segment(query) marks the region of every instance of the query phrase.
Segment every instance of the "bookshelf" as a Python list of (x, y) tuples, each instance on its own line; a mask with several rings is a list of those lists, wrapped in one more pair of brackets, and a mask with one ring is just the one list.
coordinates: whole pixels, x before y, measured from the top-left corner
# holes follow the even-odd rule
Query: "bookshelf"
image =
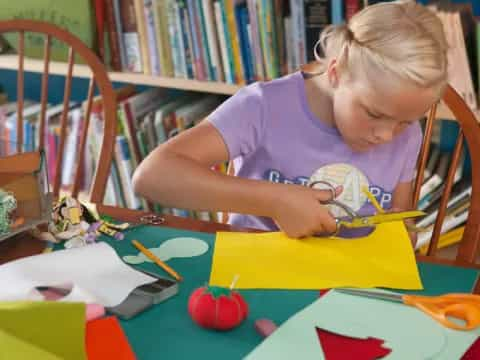
[[(140, 73), (109, 72), (111, 81), (158, 87), (195, 91), (215, 94), (232, 95), (240, 89), (243, 85), (231, 84), (220, 82), (202, 81), (191, 79), (165, 77), (148, 75)], [(0, 55), (0, 69), (18, 70), (18, 55)], [(43, 73), (43, 60), (25, 58), (24, 63), (25, 72)], [(67, 74), (67, 64), (62, 62), (58, 62), (50, 61), (50, 74), (63, 75)], [(79, 64), (75, 64), (73, 76), (83, 78), (89, 78), (91, 75), (90, 71), (86, 66)], [(441, 103), (437, 110), (437, 118), (454, 120), (453, 114)], [(478, 120), (480, 118), (480, 110), (474, 112)]]
[[(216, 94), (232, 95), (242, 87), (241, 85), (229, 84), (222, 82), (201, 81), (190, 79), (175, 78), (146, 75), (141, 73), (109, 72), (109, 76), (111, 81), (121, 82), (142, 85), (194, 91)], [(17, 55), (0, 55), (0, 69), (18, 70), (18, 60)], [(43, 60), (25, 58), (24, 63), (24, 67), (25, 71), (39, 73), (43, 73)], [(48, 73), (58, 75), (65, 75), (67, 72), (67, 63), (50, 61), (50, 72)], [(83, 78), (88, 78), (92, 75), (90, 71), (86, 66), (79, 64), (75, 64), (74, 69), (73, 76)]]

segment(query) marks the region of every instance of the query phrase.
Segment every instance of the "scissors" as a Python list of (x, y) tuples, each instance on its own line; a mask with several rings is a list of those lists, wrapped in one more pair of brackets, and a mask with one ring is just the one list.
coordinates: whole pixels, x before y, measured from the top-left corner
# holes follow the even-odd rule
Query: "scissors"
[[(339, 289), (335, 291), (352, 295), (402, 303), (406, 305), (413, 306), (422, 311), (447, 328), (458, 330), (471, 330), (480, 326), (480, 295), (456, 293), (447, 294), (439, 296), (427, 296), (405, 295), (394, 293), (382, 293), (360, 289)], [(448, 319), (448, 317), (454, 318), (464, 323), (463, 326)]]
[(159, 215), (153, 214), (145, 214), (147, 215), (142, 215), (139, 219), (139, 223), (138, 223), (131, 225), (124, 229), (126, 231), (137, 228), (138, 227), (146, 225), (153, 225), (155, 226), (163, 224), (165, 222), (165, 218)]
[(140, 221), (142, 224), (149, 225), (160, 225), (164, 223), (165, 222), (165, 218), (159, 215), (153, 214), (148, 214), (140, 217)]
[[(384, 213), (380, 206), (376, 204), (377, 209), (381, 210), (381, 213), (373, 215), (363, 216), (358, 214), (357, 212), (347, 205), (335, 199), (336, 195), (335, 187), (330, 182), (319, 180), (321, 181), (314, 181), (309, 184), (313, 189), (315, 185), (321, 184), (326, 186), (326, 190), (332, 191), (332, 199), (321, 201), (321, 204), (328, 205), (333, 205), (342, 209), (347, 215), (346, 217), (336, 218), (335, 219), (337, 227), (335, 232), (330, 235), (336, 235), (342, 226), (348, 228), (352, 228), (373, 227), (382, 223), (403, 220), (410, 218), (413, 218), (425, 215), (426, 213), (418, 210), (398, 212)], [(376, 201), (371, 193), (370, 196), (371, 200), (376, 202)]]

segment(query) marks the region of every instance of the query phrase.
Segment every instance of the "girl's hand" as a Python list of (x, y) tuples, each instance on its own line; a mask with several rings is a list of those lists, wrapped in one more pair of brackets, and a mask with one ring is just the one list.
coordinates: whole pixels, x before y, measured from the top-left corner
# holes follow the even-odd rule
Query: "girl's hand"
[[(331, 191), (314, 189), (298, 185), (285, 185), (279, 193), (276, 206), (273, 212), (272, 218), (280, 229), (288, 236), (294, 238), (300, 238), (310, 236), (319, 233), (334, 233), (336, 230), (336, 222), (326, 206), (322, 205), (320, 202), (331, 200), (333, 195)], [(341, 193), (343, 187), (337, 187), (335, 197)]]

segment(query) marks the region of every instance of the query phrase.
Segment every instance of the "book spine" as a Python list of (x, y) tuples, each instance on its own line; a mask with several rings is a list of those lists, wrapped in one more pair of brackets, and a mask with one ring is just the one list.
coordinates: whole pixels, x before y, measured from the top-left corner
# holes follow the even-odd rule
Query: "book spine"
[(155, 30), (155, 26), (153, 10), (153, 5), (152, 0), (144, 0), (144, 12), (146, 35), (146, 39), (148, 43), (147, 48), (148, 48), (152, 75), (161, 75), (161, 71), (159, 57), (159, 51), (157, 45), (157, 35)]
[(259, 28), (258, 22), (257, 5), (257, 0), (247, 0), (247, 4), (251, 29), (252, 47), (253, 47), (255, 62), (255, 70), (256, 80), (261, 80), (265, 79), (265, 72), (264, 68), (262, 52)]
[[(466, 189), (450, 199), (447, 204), (447, 210), (452, 207), (467, 196), (471, 196), (472, 189), (471, 186)], [(438, 209), (424, 217), (419, 221), (415, 225), (421, 228), (428, 226), (434, 222), (438, 214)]]
[(330, 0), (305, 0), (304, 3), (305, 25), (305, 29), (306, 41), (305, 45), (307, 50), (307, 61), (311, 61), (315, 60), (313, 49), (319, 38), (319, 36), (323, 29), (331, 23), (330, 14), (331, 16), (330, 4)]
[(247, 81), (248, 83), (255, 82), (256, 78), (254, 66), (254, 54), (252, 50), (251, 34), (250, 27), (248, 21), (249, 21), (248, 10), (246, 7), (242, 7), (240, 11), (240, 21), (241, 25), (240, 30), (242, 37), (244, 47), (245, 55), (244, 57), (248, 76)]
[(219, 40), (217, 34), (218, 29), (214, 15), (213, 8), (213, 4), (211, 0), (200, 0), (202, 5), (203, 10), (203, 14), (205, 18), (205, 25), (206, 29), (208, 46), (211, 59), (212, 67), (212, 71), (214, 75), (214, 81), (224, 81), (224, 77), (223, 68), (221, 60), (221, 56), (219, 46)]
[(120, 4), (120, 0), (113, 0), (114, 12), (114, 18), (117, 37), (117, 42), (119, 47), (120, 57), (120, 66), (121, 66), (120, 70), (121, 70), (125, 69), (127, 65), (125, 49), (123, 37), (122, 27), (121, 20)]
[(344, 22), (345, 18), (344, 17), (344, 5), (343, 0), (331, 0), (331, 23), (337, 25), (338, 25)]
[(219, 47), (221, 54), (222, 65), (224, 74), (224, 78), (227, 83), (233, 83), (232, 78), (229, 61), (229, 58), (225, 36), (225, 32), (222, 19), (222, 13), (221, 6), (219, 1), (215, 1), (213, 5), (214, 5), (214, 13), (216, 21), (218, 34), (219, 43)]
[[(441, 235), (456, 227), (462, 224), (467, 220), (468, 216), (468, 209), (467, 209), (459, 214), (457, 214), (452, 216), (448, 216), (445, 218), (441, 228)], [(418, 240), (417, 239), (416, 250), (428, 244), (430, 241), (433, 232), (433, 228), (432, 230), (424, 232), (419, 233)]]
[(139, 38), (137, 28), (136, 18), (133, 0), (125, 0), (120, 2), (120, 9), (122, 28), (123, 41), (125, 46), (126, 64), (125, 70), (135, 72), (142, 72), (143, 70), (142, 64), (143, 64)]
[(151, 68), (149, 52), (145, 19), (144, 10), (144, 5), (143, 0), (133, 0), (137, 27), (140, 47), (141, 53), (143, 73), (147, 74), (151, 74)]
[(134, 195), (132, 180), (133, 170), (128, 144), (126, 139), (123, 135), (118, 135), (116, 139), (117, 150), (120, 156), (120, 162), (119, 164), (120, 170), (123, 174), (124, 195), (128, 199), (127, 202), (130, 208), (135, 209), (141, 209), (141, 205), (140, 201), (137, 196)]
[(348, 22), (356, 13), (360, 11), (361, 7), (360, 4), (360, 0), (345, 0), (345, 17)]
[(115, 19), (115, 12), (113, 0), (105, 0), (106, 14), (106, 22), (109, 42), (110, 50), (110, 64), (111, 68), (115, 71), (121, 71), (122, 67), (121, 62), (120, 46), (118, 40), (118, 36), (116, 24)]
[(284, 15), (285, 10), (284, 7), (286, 3), (284, 0), (274, 0), (274, 10), (275, 28), (275, 32), (277, 48), (279, 68), (279, 76), (287, 73), (286, 46), (285, 40)]
[(236, 69), (234, 63), (234, 57), (232, 45), (232, 41), (229, 30), (227, 20), (226, 10), (224, 1), (218, 0), (219, 5), (220, 3), (221, 15), (221, 19), (224, 37), (227, 51), (228, 55), (228, 62), (230, 70), (230, 76), (231, 74), (230, 83), (237, 83)]
[(211, 55), (210, 42), (208, 36), (205, 16), (203, 8), (202, 0), (194, 0), (195, 7), (197, 16), (196, 17), (198, 24), (199, 32), (201, 39), (204, 61), (204, 63), (208, 80), (212, 81), (216, 81), (216, 75), (213, 64), (213, 60)]
[(233, 4), (233, 0), (221, 0), (224, 5), (226, 23), (227, 33), (226, 35), (230, 38), (230, 43), (232, 51), (232, 58), (236, 77), (235, 79), (237, 84), (245, 84), (245, 76), (239, 46), (239, 38), (235, 21), (234, 8)]
[(240, 5), (236, 5), (234, 11), (235, 9), (235, 21), (238, 33), (239, 39), (240, 56), (242, 57), (243, 71), (245, 75), (245, 79), (247, 83), (251, 82), (251, 77), (252, 77), (247, 58), (248, 56), (247, 52), (248, 40), (248, 36), (246, 32), (246, 26), (247, 26), (242, 17), (242, 11), (243, 7)]
[(92, 0), (93, 6), (95, 10), (96, 27), (97, 33), (97, 44), (98, 54), (101, 60), (105, 62), (105, 55), (104, 32), (105, 26), (104, 7), (105, 5), (104, 0)]
[(153, 13), (155, 28), (155, 35), (156, 37), (158, 54), (161, 72), (163, 76), (174, 77), (173, 69), (171, 61), (171, 53), (168, 42), (168, 24), (164, 23), (164, 22), (169, 20), (165, 16), (166, 9), (165, 8), (165, 0), (153, 0)]
[(293, 72), (295, 67), (294, 66), (295, 62), (294, 47), (294, 42), (292, 34), (292, 24), (291, 17), (285, 17), (284, 19), (285, 35), (286, 49), (287, 69), (287, 73)]
[(186, 65), (188, 78), (197, 78), (199, 70), (199, 64), (195, 57), (195, 53), (194, 40), (191, 28), (190, 19), (187, 7), (182, 0), (180, 11), (180, 20), (182, 24), (182, 30), (184, 46), (185, 54), (185, 63)]
[(172, 59), (174, 70), (175, 77), (187, 78), (185, 60), (185, 56), (183, 48), (183, 41), (181, 37), (181, 30), (179, 16), (178, 14), (179, 10), (176, 0), (168, 0), (167, 8), (168, 14), (168, 25), (169, 33), (170, 45), (172, 52)]
[(162, 39), (162, 45), (164, 48), (164, 53), (163, 53), (165, 60), (165, 73), (169, 76), (174, 76), (173, 60), (173, 56), (169, 41), (169, 27), (168, 8), (168, 4), (173, 0), (157, 0), (160, 1), (159, 16), (161, 20), (161, 28), (160, 32)]

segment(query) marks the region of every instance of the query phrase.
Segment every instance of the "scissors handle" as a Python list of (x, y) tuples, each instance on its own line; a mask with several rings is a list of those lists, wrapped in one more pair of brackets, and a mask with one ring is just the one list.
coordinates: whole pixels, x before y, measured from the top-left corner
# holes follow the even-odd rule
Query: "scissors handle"
[[(404, 295), (402, 298), (404, 304), (416, 307), (446, 327), (457, 330), (471, 330), (480, 326), (480, 296), (468, 294), (448, 294), (436, 297), (432, 297), (409, 295)], [(456, 323), (450, 320), (449, 317), (459, 319), (463, 324)]]
[(145, 224), (154, 225), (160, 225), (164, 223), (165, 222), (165, 218), (161, 216), (153, 214), (148, 214), (140, 217), (140, 219), (141, 223)]

